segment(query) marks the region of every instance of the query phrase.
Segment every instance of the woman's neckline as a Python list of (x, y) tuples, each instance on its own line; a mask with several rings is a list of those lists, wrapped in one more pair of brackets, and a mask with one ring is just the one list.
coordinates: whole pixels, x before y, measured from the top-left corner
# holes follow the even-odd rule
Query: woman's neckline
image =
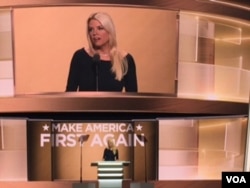
[[(104, 56), (100, 54), (99, 53), (100, 57), (100, 61), (107, 62), (111, 62), (110, 56), (108, 59), (104, 58), (106, 56)], [(89, 50), (88, 50), (85, 48), (83, 48), (83, 49), (87, 55), (91, 58), (93, 58), (93, 56), (94, 55), (90, 54)]]

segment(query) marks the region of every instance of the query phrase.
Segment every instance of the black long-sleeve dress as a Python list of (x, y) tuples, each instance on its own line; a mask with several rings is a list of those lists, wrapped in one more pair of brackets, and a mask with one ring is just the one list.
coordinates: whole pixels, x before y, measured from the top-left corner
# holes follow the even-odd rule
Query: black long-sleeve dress
[(114, 161), (119, 159), (119, 156), (118, 151), (116, 148), (115, 153), (110, 149), (106, 148), (105, 147), (103, 155), (103, 159), (106, 161)]
[[(86, 52), (84, 48), (83, 48), (76, 51), (73, 56), (71, 61), (68, 78), (67, 82), (66, 91), (102, 91), (115, 92), (122, 91), (124, 87), (126, 92), (137, 92), (137, 83), (136, 68), (135, 63), (133, 57), (128, 53), (125, 58), (127, 58), (128, 64), (128, 72), (121, 81), (116, 80), (114, 73), (111, 72), (111, 61), (100, 60), (98, 65), (94, 62), (93, 58)], [(98, 70), (97, 67), (95, 67), (98, 66)]]

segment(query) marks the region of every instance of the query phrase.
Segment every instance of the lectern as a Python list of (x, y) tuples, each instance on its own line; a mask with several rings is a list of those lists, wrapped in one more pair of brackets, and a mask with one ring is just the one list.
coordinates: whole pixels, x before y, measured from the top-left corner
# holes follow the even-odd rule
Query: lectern
[(124, 176), (124, 167), (129, 165), (131, 163), (128, 161), (99, 161), (91, 163), (91, 166), (97, 166), (97, 176), (99, 184), (99, 188), (122, 188), (122, 183)]

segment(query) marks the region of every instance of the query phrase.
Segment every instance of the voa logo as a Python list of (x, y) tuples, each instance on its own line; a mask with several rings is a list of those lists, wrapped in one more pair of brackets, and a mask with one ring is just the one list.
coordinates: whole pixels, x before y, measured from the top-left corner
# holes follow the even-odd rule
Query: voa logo
[(245, 177), (243, 176), (226, 176), (227, 183), (238, 183), (236, 184), (243, 183), (247, 183)]
[(140, 136), (144, 136), (143, 128), (140, 124), (136, 125), (135, 129), (140, 133), (139, 135), (134, 133), (134, 126), (130, 123), (52, 123), (51, 132), (50, 134), (50, 126), (46, 124), (42, 125), (43, 131), (40, 135), (40, 147), (44, 147), (46, 144), (50, 144), (54, 147), (74, 147), (78, 144), (80, 136), (87, 134), (91, 135), (90, 145), (92, 147), (101, 146), (99, 147), (105, 146), (108, 139), (115, 137), (115, 142), (116, 146), (122, 145), (126, 147), (137, 146), (137, 145), (144, 146), (144, 141), (140, 139)]
[(231, 187), (240, 188), (245, 188), (245, 187), (249, 188), (250, 186), (249, 187), (250, 176), (250, 172), (222, 172), (222, 188), (229, 188), (227, 187), (233, 188)]

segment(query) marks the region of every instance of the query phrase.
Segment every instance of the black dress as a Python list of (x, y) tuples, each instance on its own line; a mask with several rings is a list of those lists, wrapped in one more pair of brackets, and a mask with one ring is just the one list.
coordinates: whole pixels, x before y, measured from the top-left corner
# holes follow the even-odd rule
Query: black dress
[(107, 148), (105, 148), (103, 155), (103, 159), (106, 161), (114, 161), (119, 159), (119, 156), (117, 148), (115, 153), (115, 155), (113, 151)]
[[(122, 91), (124, 87), (126, 92), (137, 92), (137, 80), (135, 63), (133, 57), (128, 53), (125, 58), (127, 58), (128, 64), (128, 72), (121, 81), (116, 80), (114, 73), (111, 72), (111, 62), (102, 60), (101, 59), (97, 66), (92, 57), (86, 52), (84, 48), (83, 48), (76, 51), (73, 56), (71, 61), (68, 78), (67, 82), (66, 91), (100, 91), (115, 92)], [(98, 78), (98, 82), (96, 81)], [(95, 67), (98, 66), (98, 70), (97, 67)]]

